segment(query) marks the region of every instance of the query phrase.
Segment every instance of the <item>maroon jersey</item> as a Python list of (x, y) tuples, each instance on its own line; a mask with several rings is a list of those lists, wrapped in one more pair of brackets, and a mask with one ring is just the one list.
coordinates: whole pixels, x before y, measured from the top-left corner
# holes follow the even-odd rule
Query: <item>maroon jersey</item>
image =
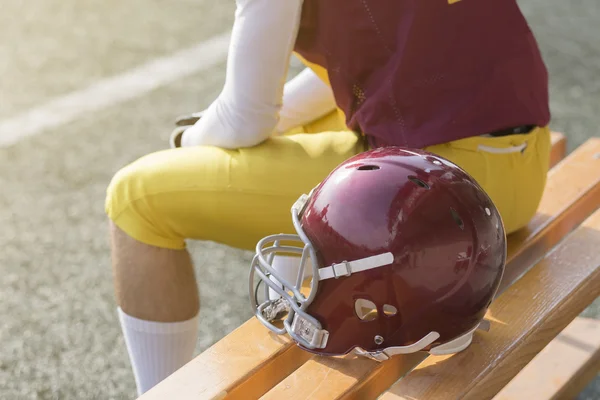
[(327, 69), (338, 106), (345, 112), (348, 128), (367, 134), (373, 146), (399, 145), (418, 148), (522, 125), (546, 126), (550, 121), (547, 72), (534, 37), (515, 0), (305, 0), (300, 28), (295, 50), (306, 59)]

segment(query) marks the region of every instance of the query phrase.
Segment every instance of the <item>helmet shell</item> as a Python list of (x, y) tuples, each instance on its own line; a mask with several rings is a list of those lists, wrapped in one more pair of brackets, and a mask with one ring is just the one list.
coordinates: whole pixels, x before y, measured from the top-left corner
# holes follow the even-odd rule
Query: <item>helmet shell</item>
[[(368, 351), (413, 344), (434, 330), (441, 335), (430, 347), (445, 343), (473, 329), (483, 318), (499, 286), (506, 260), (506, 236), (500, 215), (489, 197), (471, 176), (450, 161), (425, 151), (393, 147), (386, 147), (368, 151), (351, 158), (340, 165), (313, 191), (301, 215), (301, 225), (316, 253), (318, 264), (322, 267), (390, 252), (394, 255), (392, 264), (334, 279), (327, 279), (319, 282), (317, 295), (305, 311), (320, 321), (330, 335), (325, 348), (311, 351), (326, 355), (346, 354), (356, 346)], [(374, 304), (377, 311), (362, 319), (357, 309), (358, 304)]]

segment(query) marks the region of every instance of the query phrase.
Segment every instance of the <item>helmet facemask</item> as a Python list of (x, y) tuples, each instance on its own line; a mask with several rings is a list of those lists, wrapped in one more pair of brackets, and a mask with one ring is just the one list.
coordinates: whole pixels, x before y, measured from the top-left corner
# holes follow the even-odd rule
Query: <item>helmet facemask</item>
[[(322, 329), (321, 323), (305, 311), (316, 296), (319, 282), (319, 266), (314, 248), (301, 227), (300, 219), (312, 191), (309, 195), (303, 194), (294, 204), (291, 211), (293, 224), (297, 234), (281, 234), (267, 236), (259, 241), (256, 247), (256, 254), (252, 261), (249, 280), (250, 299), (255, 315), (262, 324), (275, 333), (280, 335), (287, 333), (302, 346), (311, 349), (325, 348), (329, 333)], [(295, 282), (290, 282), (279, 274), (272, 266), (273, 260), (278, 253), (283, 254), (300, 254), (300, 264)], [(313, 270), (308, 295), (304, 295), (301, 291), (307, 266)], [(260, 283), (264, 284), (265, 301), (258, 305), (258, 291)], [(278, 319), (285, 312), (289, 313), (283, 321), (283, 328), (277, 327), (273, 322)], [(269, 289), (275, 291), (280, 297), (276, 299), (269, 299)], [(259, 281), (256, 285), (254, 281), (257, 274)], [(299, 245), (286, 244), (293, 241)], [(287, 242), (283, 246), (280, 242)], [(275, 278), (277, 282), (270, 279)]]

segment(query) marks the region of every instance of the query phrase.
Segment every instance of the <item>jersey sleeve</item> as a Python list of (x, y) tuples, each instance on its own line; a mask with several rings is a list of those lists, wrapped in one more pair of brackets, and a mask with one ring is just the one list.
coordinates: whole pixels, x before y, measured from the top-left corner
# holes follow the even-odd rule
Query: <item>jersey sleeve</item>
[(237, 0), (236, 12), (228, 54), (225, 84), (219, 96), (207, 109), (200, 120), (185, 132), (182, 138), (182, 146), (209, 145), (227, 148), (236, 148), (253, 146), (265, 140), (276, 131), (283, 99), (283, 93), (291, 56), (298, 32), (303, 0)]
[(280, 112), (279, 122), (277, 126), (277, 133), (282, 134), (291, 129), (304, 125), (321, 117), (331, 112), (336, 108), (336, 104), (332, 89), (310, 68), (306, 68), (295, 77), (285, 84), (283, 99), (283, 106)]

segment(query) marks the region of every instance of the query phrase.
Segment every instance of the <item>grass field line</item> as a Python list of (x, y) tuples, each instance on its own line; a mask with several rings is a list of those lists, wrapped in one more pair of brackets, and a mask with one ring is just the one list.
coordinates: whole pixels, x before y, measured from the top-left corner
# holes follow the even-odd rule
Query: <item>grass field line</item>
[(80, 116), (101, 110), (142, 96), (160, 87), (197, 73), (204, 71), (221, 63), (226, 60), (230, 37), (230, 33), (224, 33), (210, 38), (195, 45), (168, 55), (154, 59), (146, 63), (116, 75), (101, 79), (86, 87), (51, 100), (46, 103), (28, 110), (10, 118), (0, 121), (0, 147), (8, 147), (24, 139), (44, 132), (76, 120)]

